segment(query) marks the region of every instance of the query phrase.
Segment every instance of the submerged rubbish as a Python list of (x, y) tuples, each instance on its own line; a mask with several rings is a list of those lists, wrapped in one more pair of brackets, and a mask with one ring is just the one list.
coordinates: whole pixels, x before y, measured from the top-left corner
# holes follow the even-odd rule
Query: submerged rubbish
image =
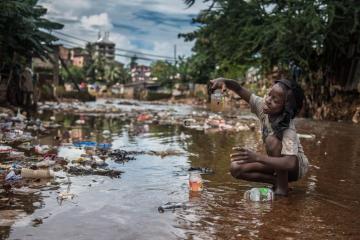
[(21, 177), (24, 178), (32, 178), (37, 179), (48, 178), (52, 178), (54, 177), (54, 173), (52, 170), (48, 169), (42, 169), (34, 170), (26, 168), (22, 168), (21, 171)]
[(70, 166), (67, 173), (79, 176), (77, 175), (95, 175), (108, 176), (112, 178), (119, 178), (123, 171), (111, 169), (97, 169), (80, 167)]
[(160, 213), (164, 213), (166, 211), (173, 211), (174, 213), (175, 209), (179, 209), (180, 209), (180, 208), (184, 210), (188, 207), (185, 206), (187, 205), (183, 203), (169, 202), (163, 205), (158, 207), (158, 210)]
[[(135, 160), (135, 157), (133, 156), (129, 156), (134, 154), (134, 152), (129, 152), (124, 150), (116, 149), (114, 150), (108, 154), (109, 157), (116, 162), (126, 162), (131, 160)], [(135, 152), (138, 154), (139, 154), (139, 152)]]
[(72, 200), (75, 196), (75, 194), (67, 192), (62, 192), (58, 194), (57, 198), (58, 202), (61, 202), (65, 200)]
[(22, 177), (21, 176), (16, 174), (15, 171), (12, 170), (6, 175), (5, 180), (6, 181), (8, 182), (13, 181), (17, 181), (22, 179)]
[(202, 174), (214, 174), (214, 173), (213, 169), (205, 167), (191, 167), (187, 170), (191, 172), (192, 171), (196, 171)]
[(199, 192), (203, 190), (203, 182), (202, 178), (200, 174), (200, 172), (195, 171), (191, 171), (189, 177), (189, 187), (190, 191)]
[(299, 133), (297, 134), (299, 138), (307, 139), (312, 140), (313, 140), (317, 137), (313, 134), (301, 134)]
[(274, 200), (274, 193), (271, 189), (262, 187), (263, 188), (253, 188), (249, 190), (245, 191), (244, 195), (244, 199), (255, 202), (263, 202), (270, 201)]

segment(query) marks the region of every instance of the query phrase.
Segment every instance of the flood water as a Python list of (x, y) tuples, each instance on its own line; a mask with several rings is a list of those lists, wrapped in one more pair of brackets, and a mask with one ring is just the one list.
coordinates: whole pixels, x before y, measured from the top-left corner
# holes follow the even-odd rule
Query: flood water
[[(315, 134), (316, 139), (300, 139), (311, 164), (308, 174), (301, 180), (291, 184), (292, 190), (287, 198), (278, 198), (272, 203), (250, 203), (243, 200), (243, 193), (250, 188), (264, 185), (233, 179), (229, 173), (229, 155), (233, 146), (238, 145), (262, 149), (261, 139), (257, 133), (249, 131), (234, 133), (197, 131), (178, 125), (167, 125), (132, 123), (128, 120), (113, 116), (85, 116), (86, 124), (81, 126), (74, 124), (80, 116), (57, 114), (57, 121), (64, 123), (60, 131), (72, 129), (73, 137), (111, 143), (113, 149), (156, 151), (175, 150), (181, 154), (168, 156), (136, 155), (134, 160), (121, 164), (109, 161), (110, 167), (124, 171), (119, 179), (102, 176), (70, 176), (70, 182), (65, 178), (56, 179), (57, 185), (42, 186), (39, 193), (6, 195), (0, 192), (0, 211), (18, 209), (18, 215), (11, 227), (0, 227), (0, 239), (182, 239), (359, 239), (360, 229), (359, 219), (360, 213), (360, 127), (351, 123), (315, 121), (300, 118), (296, 121), (298, 133)], [(207, 167), (213, 170), (214, 174), (202, 175), (204, 182), (204, 190), (199, 193), (193, 193), (188, 190), (189, 167)], [(161, 110), (172, 109), (180, 114), (188, 114), (193, 110), (190, 106), (153, 105), (141, 105), (136, 107), (145, 110), (152, 107)], [(158, 213), (158, 207), (168, 202), (186, 203), (187, 208), (163, 213)], [(76, 195), (73, 199), (58, 203), (57, 196), (60, 191), (69, 191)], [(55, 129), (52, 135), (38, 140), (42, 144), (54, 144), (53, 136), (60, 133)], [(60, 149), (59, 155), (73, 154), (69, 149)], [(108, 136), (103, 135), (104, 130), (108, 130), (112, 133)], [(43, 219), (38, 224), (34, 219)], [(239, 114), (249, 115), (248, 111)]]

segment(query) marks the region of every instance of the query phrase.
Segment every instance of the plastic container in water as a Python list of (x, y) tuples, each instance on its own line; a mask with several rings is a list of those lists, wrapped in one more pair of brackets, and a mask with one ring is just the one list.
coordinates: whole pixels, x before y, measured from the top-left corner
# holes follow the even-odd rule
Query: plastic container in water
[(159, 207), (158, 206), (158, 210), (160, 213), (164, 213), (166, 211), (175, 211), (175, 209), (180, 209), (178, 208), (186, 209), (186, 205), (183, 203), (169, 202), (165, 204)]
[(203, 181), (200, 172), (195, 171), (191, 171), (189, 177), (189, 187), (190, 191), (196, 191), (194, 192), (202, 191), (203, 189)]
[(34, 170), (27, 168), (22, 168), (21, 171), (21, 177), (24, 178), (32, 178), (39, 179), (46, 178), (50, 178), (54, 177), (54, 173), (52, 170), (48, 169), (44, 169)]
[(255, 202), (263, 202), (270, 201), (274, 200), (274, 194), (272, 190), (268, 188), (253, 188), (249, 190), (247, 190), (244, 194), (244, 199)]

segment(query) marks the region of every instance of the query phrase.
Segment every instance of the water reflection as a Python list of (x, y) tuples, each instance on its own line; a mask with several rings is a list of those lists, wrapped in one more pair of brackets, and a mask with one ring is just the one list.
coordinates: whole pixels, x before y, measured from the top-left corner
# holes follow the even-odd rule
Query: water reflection
[[(0, 237), (22, 238), (31, 233), (31, 239), (63, 238), (66, 229), (66, 239), (77, 239), (78, 235), (85, 239), (155, 239), (197, 239), (356, 239), (359, 233), (357, 219), (360, 213), (359, 203), (360, 193), (359, 154), (360, 144), (358, 138), (360, 131), (359, 127), (349, 124), (316, 122), (302, 119), (297, 122), (299, 132), (316, 134), (316, 140), (302, 139), (302, 143), (312, 165), (306, 178), (292, 185), (293, 190), (288, 198), (278, 199), (272, 203), (257, 204), (244, 201), (243, 194), (248, 188), (262, 185), (233, 179), (229, 173), (229, 154), (233, 146), (239, 145), (254, 148), (263, 151), (259, 134), (252, 132), (228, 133), (224, 132), (201, 132), (185, 128), (181, 126), (140, 123), (114, 116), (93, 116), (65, 115), (58, 114), (55, 119), (64, 120), (64, 126), (52, 136), (39, 139), (40, 144), (53, 144), (55, 135), (63, 142), (89, 141), (112, 144), (112, 149), (139, 150), (146, 152), (172, 150), (181, 154), (167, 155), (136, 154), (136, 160), (121, 164), (109, 160), (109, 167), (125, 171), (119, 180), (99, 176), (71, 177), (71, 188), (67, 190), (68, 182), (66, 178), (60, 180), (57, 192), (42, 189), (42, 193), (32, 196), (14, 196), (10, 202), (1, 204), (2, 209), (21, 209), (33, 219), (37, 216), (50, 216), (34, 230), (32, 224), (18, 223), (11, 227), (1, 228)], [(188, 167), (206, 167), (212, 169), (214, 174), (203, 174), (204, 192), (191, 192), (188, 188)], [(187, 203), (188, 209), (158, 214), (157, 207), (167, 202)], [(59, 154), (71, 158), (71, 154), (81, 155), (85, 149), (77, 149), (64, 146), (59, 149)], [(60, 207), (56, 200), (58, 193), (67, 191), (76, 195), (75, 201), (63, 201)], [(0, 193), (1, 199), (10, 197), (4, 193)]]
[(42, 223), (36, 221), (36, 218), (32, 217), (32, 216), (37, 210), (45, 207), (45, 199), (48, 193), (59, 188), (55, 182), (52, 187), (48, 187), (49, 180), (42, 179), (38, 181), (24, 184), (20, 187), (13, 186), (12, 192), (5, 192), (7, 191), (0, 192), (0, 239), (7, 239), (10, 235), (11, 229), (14, 224), (30, 224), (35, 227)]

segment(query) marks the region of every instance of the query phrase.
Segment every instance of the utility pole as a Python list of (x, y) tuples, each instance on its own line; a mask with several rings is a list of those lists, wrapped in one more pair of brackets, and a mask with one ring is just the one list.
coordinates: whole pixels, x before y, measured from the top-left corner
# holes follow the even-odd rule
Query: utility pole
[(176, 44), (174, 44), (174, 62), (176, 68), (177, 62), (177, 53)]
[(171, 83), (171, 88), (173, 88), (173, 86), (176, 81), (175, 82), (176, 72), (176, 64), (177, 66), (176, 56), (177, 52), (176, 54), (176, 44), (174, 44), (174, 64), (172, 76)]

